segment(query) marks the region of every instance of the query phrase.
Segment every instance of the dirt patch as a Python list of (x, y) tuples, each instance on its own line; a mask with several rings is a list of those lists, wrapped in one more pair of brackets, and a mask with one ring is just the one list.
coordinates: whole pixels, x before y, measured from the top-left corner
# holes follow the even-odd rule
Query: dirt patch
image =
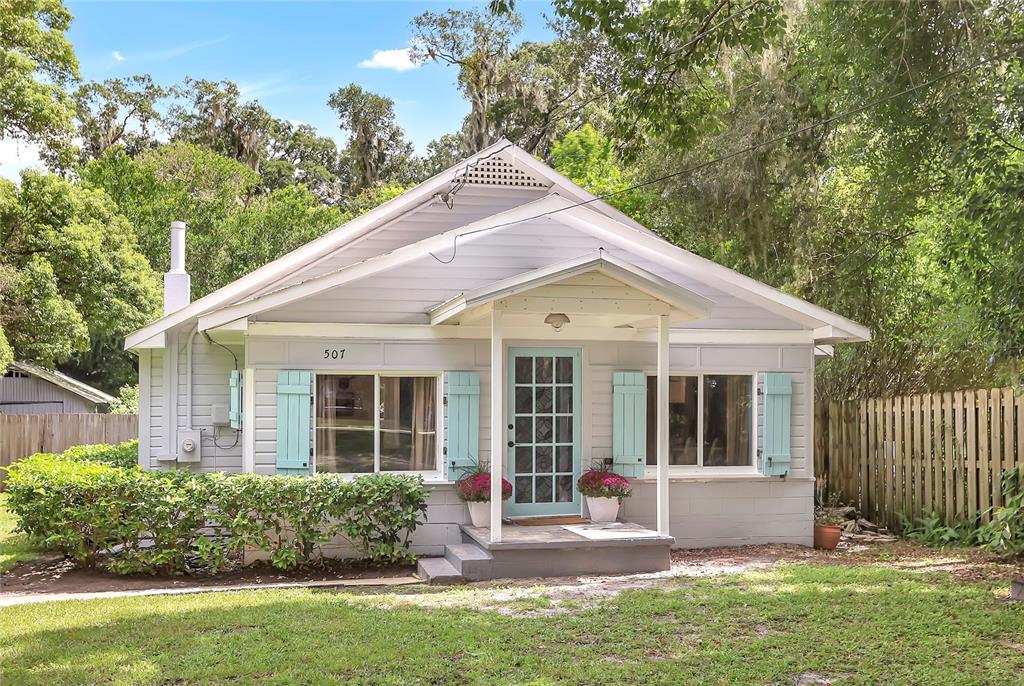
[[(820, 551), (801, 546), (783, 544), (679, 550), (673, 551), (671, 569), (662, 572), (617, 576), (587, 576), (499, 580), (467, 584), (460, 593), (444, 588), (411, 587), (405, 590), (389, 589), (391, 601), (423, 605), (462, 605), (525, 616), (559, 614), (614, 597), (627, 590), (654, 587), (673, 579), (710, 577), (770, 569), (781, 563), (853, 566), (870, 565), (923, 573), (943, 572), (966, 582), (1001, 581), (1024, 577), (1024, 558), (1004, 560), (975, 549), (936, 550), (908, 540), (883, 543), (843, 542), (836, 551)], [(211, 576), (118, 576), (94, 570), (78, 569), (66, 561), (51, 556), (20, 565), (0, 578), (0, 596), (79, 593), (272, 584), (292, 582), (402, 577), (414, 573), (410, 566), (375, 567), (338, 563), (286, 573), (262, 563)]]
[(115, 592), (196, 587), (240, 586), (349, 579), (390, 578), (408, 576), (414, 573), (414, 567), (402, 565), (380, 567), (330, 561), (323, 566), (289, 572), (282, 572), (265, 563), (258, 563), (228, 571), (217, 575), (167, 576), (136, 575), (120, 576), (98, 570), (77, 568), (69, 561), (51, 555), (18, 566), (0, 577), (0, 595), (24, 595)]

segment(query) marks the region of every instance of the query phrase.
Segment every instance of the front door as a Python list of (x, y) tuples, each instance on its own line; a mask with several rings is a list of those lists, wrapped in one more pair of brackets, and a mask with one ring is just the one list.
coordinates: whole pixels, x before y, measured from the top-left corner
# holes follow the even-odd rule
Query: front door
[(513, 486), (513, 495), (506, 508), (507, 513), (512, 516), (579, 514), (581, 510), (580, 497), (576, 487), (581, 461), (580, 437), (581, 433), (581, 350), (576, 348), (510, 348), (508, 370), (508, 439), (509, 448), (507, 473)]

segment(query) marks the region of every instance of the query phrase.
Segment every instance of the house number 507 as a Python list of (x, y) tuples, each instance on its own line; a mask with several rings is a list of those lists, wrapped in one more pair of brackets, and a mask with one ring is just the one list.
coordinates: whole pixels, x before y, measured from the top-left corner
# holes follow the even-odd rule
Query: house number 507
[(334, 360), (343, 359), (345, 354), (345, 349), (337, 349), (325, 348), (324, 350), (323, 359), (329, 359)]

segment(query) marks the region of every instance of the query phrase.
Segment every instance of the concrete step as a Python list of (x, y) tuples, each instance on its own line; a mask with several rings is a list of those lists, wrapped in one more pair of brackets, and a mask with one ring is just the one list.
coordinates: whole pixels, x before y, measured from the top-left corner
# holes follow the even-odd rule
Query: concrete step
[(445, 557), (462, 576), (469, 580), (484, 580), (492, 578), (491, 575), (493, 559), (492, 555), (487, 551), (473, 543), (463, 543), (461, 544), (449, 544), (445, 546)]
[(444, 585), (464, 583), (466, 580), (451, 562), (445, 558), (439, 557), (433, 558), (422, 558), (417, 561), (417, 575), (429, 584), (440, 584)]

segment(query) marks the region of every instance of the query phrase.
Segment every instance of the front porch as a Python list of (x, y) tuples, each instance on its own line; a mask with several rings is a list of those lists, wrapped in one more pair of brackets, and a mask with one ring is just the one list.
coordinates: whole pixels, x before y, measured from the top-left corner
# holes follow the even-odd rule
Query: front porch
[(420, 559), (417, 572), (427, 583), (453, 583), (501, 578), (521, 578), (563, 576), (586, 574), (627, 574), (668, 570), (671, 562), (670, 553), (674, 538), (629, 522), (538, 525), (522, 526), (508, 520), (502, 527), (502, 541), (492, 541), (491, 529), (461, 525), (463, 543), (446, 545), (444, 557)]

